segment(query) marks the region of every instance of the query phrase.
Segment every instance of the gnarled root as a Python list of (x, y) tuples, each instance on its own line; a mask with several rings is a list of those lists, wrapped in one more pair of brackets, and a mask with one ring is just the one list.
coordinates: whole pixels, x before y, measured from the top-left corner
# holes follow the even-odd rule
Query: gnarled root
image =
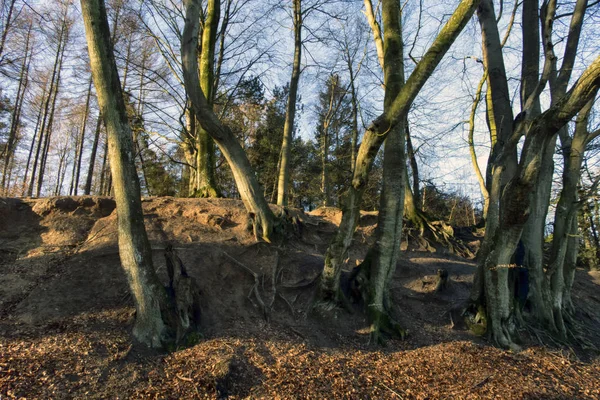
[(442, 221), (431, 221), (429, 217), (423, 212), (418, 211), (406, 216), (408, 221), (404, 221), (408, 231), (408, 237), (418, 244), (418, 247), (431, 252), (435, 251), (436, 246), (440, 246), (446, 249), (451, 253), (466, 258), (474, 258), (473, 252), (459, 239), (454, 234), (454, 229), (449, 225)]
[(182, 344), (190, 345), (195, 344), (199, 337), (200, 320), (201, 316), (200, 297), (200, 290), (194, 278), (188, 275), (187, 271), (181, 259), (174, 251), (172, 245), (168, 245), (165, 250), (165, 257), (169, 281), (169, 285), (167, 288), (167, 293), (173, 301), (167, 303), (176, 309), (162, 314), (175, 316), (165, 323), (175, 331), (175, 346)]

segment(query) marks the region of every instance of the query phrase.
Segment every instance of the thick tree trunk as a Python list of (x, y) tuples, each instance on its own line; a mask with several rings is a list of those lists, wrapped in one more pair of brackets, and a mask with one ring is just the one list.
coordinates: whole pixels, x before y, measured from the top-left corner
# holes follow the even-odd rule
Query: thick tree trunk
[(290, 81), (288, 98), (284, 128), (281, 155), (281, 161), (278, 176), (277, 205), (282, 206), (287, 206), (288, 202), (288, 189), (290, 177), (290, 167), (291, 149), (293, 141), (294, 122), (296, 109), (297, 93), (300, 74), (301, 55), (302, 43), (301, 33), (303, 20), (301, 0), (293, 0), (293, 4), (294, 10), (293, 14), (294, 36), (294, 56), (292, 70), (292, 75)]
[(182, 314), (161, 284), (153, 267), (151, 247), (145, 231), (138, 176), (135, 167), (132, 137), (111, 44), (105, 6), (102, 0), (86, 0), (81, 3), (93, 77), (98, 96), (98, 100), (107, 129), (112, 173), (114, 177), (115, 198), (117, 206), (119, 254), (133, 295), (137, 311), (133, 334), (138, 341), (150, 347), (171, 347), (179, 337), (180, 328), (189, 329), (194, 325), (182, 318)]
[(217, 144), (231, 168), (238, 190), (246, 208), (253, 218), (257, 232), (262, 231), (261, 236), (269, 242), (273, 230), (274, 216), (264, 197), (253, 170), (241, 146), (231, 131), (219, 121), (217, 117), (211, 109), (204, 94), (201, 89), (198, 75), (197, 50), (199, 23), (200, 0), (185, 0), (185, 24), (182, 39), (182, 62), (185, 86), (197, 119)]
[[(558, 299), (552, 300), (559, 291), (550, 289), (552, 280), (544, 270), (543, 253), (546, 219), (550, 202), (554, 168), (553, 157), (555, 153), (557, 133), (548, 141), (542, 157), (539, 177), (534, 188), (530, 215), (523, 232), (522, 237), (526, 252), (526, 266), (529, 268), (532, 310), (539, 323), (553, 331), (558, 331), (560, 336), (565, 337), (562, 317), (556, 317), (560, 312), (552, 312), (551, 303), (562, 302)], [(566, 93), (576, 55), (583, 19), (588, 0), (578, 0), (574, 11), (560, 71), (556, 71), (556, 59), (552, 42), (552, 29), (556, 8), (556, 1), (551, 1), (542, 8), (545, 63), (546, 65), (544, 79), (550, 83), (551, 104), (555, 103)], [(539, 36), (537, 25), (537, 4), (524, 3), (523, 20), (524, 31), (521, 100), (522, 108), (530, 104), (530, 109), (524, 109), (528, 122), (540, 114), (539, 92), (535, 89), (540, 83), (537, 76), (539, 68), (539, 42), (532, 39)], [(557, 132), (562, 136), (567, 135), (567, 127), (563, 127)], [(560, 265), (555, 268), (562, 270), (563, 259), (557, 261)], [(555, 285), (562, 284), (563, 278), (557, 278)]]
[[(527, 134), (516, 174), (507, 186), (502, 195), (502, 211), (498, 227), (495, 231), (492, 243), (484, 257), (480, 261), (480, 268), (484, 271), (485, 283), (485, 299), (488, 317), (488, 332), (493, 340), (503, 347), (515, 347), (515, 325), (511, 298), (512, 294), (508, 285), (508, 265), (517, 245), (530, 212), (535, 186), (539, 177), (543, 154), (553, 136), (595, 96), (600, 86), (600, 56), (584, 72), (574, 87), (548, 110), (533, 120)], [(505, 146), (515, 146), (519, 137), (512, 137)], [(501, 153), (499, 157), (500, 162), (506, 156)]]
[(436, 38), (434, 42), (417, 65), (403, 87), (393, 101), (387, 111), (376, 119), (366, 131), (359, 151), (351, 185), (343, 200), (343, 211), (342, 220), (336, 234), (326, 252), (324, 269), (321, 277), (320, 288), (320, 301), (337, 303), (339, 294), (339, 282), (341, 270), (357, 224), (363, 195), (366, 188), (370, 171), (379, 148), (393, 127), (404, 120), (414, 99), (433, 72), (446, 52), (472, 16), (479, 0), (463, 0)]
[[(393, 278), (399, 253), (402, 230), (406, 166), (405, 144), (406, 136), (406, 118), (395, 125), (387, 138), (384, 150), (383, 173), (383, 184), (374, 245), (370, 248), (366, 262), (368, 276), (365, 300), (371, 325), (370, 333), (372, 343), (382, 342), (381, 331), (386, 330), (390, 333), (404, 336), (404, 331), (400, 329), (397, 323), (393, 322), (389, 313), (391, 305), (390, 294), (390, 283)], [(398, 0), (387, 0), (382, 3), (382, 17), (384, 28), (384, 73), (385, 89), (384, 111), (399, 93), (404, 81), (403, 47), (401, 23), (401, 12)]]

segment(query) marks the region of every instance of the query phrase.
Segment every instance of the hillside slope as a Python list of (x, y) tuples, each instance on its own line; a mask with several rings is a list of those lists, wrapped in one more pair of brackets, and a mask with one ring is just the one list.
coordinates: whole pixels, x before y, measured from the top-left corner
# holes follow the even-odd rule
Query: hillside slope
[[(340, 310), (325, 317), (309, 312), (316, 278), (322, 269), (323, 255), (341, 215), (338, 209), (319, 209), (309, 215), (291, 210), (301, 223), (299, 228), (278, 244), (256, 243), (248, 227), (247, 215), (240, 201), (225, 199), (194, 199), (152, 198), (142, 201), (158, 274), (166, 281), (164, 249), (170, 243), (201, 288), (203, 339), (198, 345), (167, 355), (143, 353), (131, 346), (129, 332), (134, 311), (117, 252), (115, 201), (100, 197), (60, 197), (48, 199), (0, 199), (0, 397), (57, 398), (152, 397), (165, 398), (370, 398), (483, 398), (600, 398), (600, 361), (593, 350), (577, 349), (577, 353), (531, 346), (518, 355), (501, 351), (468, 332), (452, 330), (447, 310), (467, 298), (474, 269), (474, 262), (439, 253), (402, 252), (392, 287), (398, 321), (410, 331), (406, 341), (390, 340), (385, 349), (369, 346), (366, 320), (359, 309), (353, 314)], [(598, 346), (600, 313), (598, 290), (600, 274), (578, 271), (574, 299), (582, 310), (580, 332), (591, 345)], [(376, 214), (364, 212), (347, 263), (352, 267), (364, 256), (376, 224)], [(434, 293), (435, 277), (438, 268), (448, 269), (451, 281), (447, 293)], [(533, 344), (538, 340), (534, 333), (523, 332), (525, 342)]]

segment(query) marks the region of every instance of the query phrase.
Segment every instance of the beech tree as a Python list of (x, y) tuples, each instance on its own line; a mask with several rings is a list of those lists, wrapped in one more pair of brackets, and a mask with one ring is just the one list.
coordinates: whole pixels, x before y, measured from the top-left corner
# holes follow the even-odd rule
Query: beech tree
[(133, 296), (137, 311), (133, 333), (136, 340), (150, 347), (171, 347), (182, 336), (182, 332), (187, 333), (195, 327), (193, 316), (183, 315), (175, 303), (175, 298), (168, 295), (165, 289), (160, 282), (153, 267), (151, 247), (146, 234), (141, 203), (140, 187), (133, 156), (134, 152), (131, 132), (111, 43), (106, 11), (103, 0), (82, 0), (81, 5), (94, 84), (97, 90), (98, 100), (107, 130), (117, 213), (119, 253)]
[(184, 0), (185, 14), (185, 23), (181, 41), (181, 52), (183, 72), (185, 87), (197, 120), (201, 123), (202, 128), (208, 132), (219, 147), (231, 169), (240, 195), (255, 224), (255, 234), (270, 242), (274, 223), (274, 216), (266, 201), (246, 155), (240, 144), (229, 128), (223, 125), (212, 110), (203, 91), (199, 81), (198, 72), (198, 56), (197, 51), (199, 27), (200, 4), (199, 0)]
[[(550, 198), (550, 192), (554, 167), (552, 159), (557, 135), (565, 126), (588, 102), (592, 101), (598, 88), (598, 59), (591, 64), (573, 87), (567, 91), (573, 67), (587, 1), (578, 1), (573, 12), (561, 67), (557, 69), (552, 34), (556, 8), (556, 1), (544, 2), (541, 7), (542, 41), (544, 52), (544, 65), (539, 76), (538, 57), (530, 53), (537, 48), (529, 42), (537, 40), (537, 1), (524, 3), (523, 17), (524, 35), (521, 92), (521, 113), (513, 119), (503, 57), (493, 5), (490, 0), (482, 0), (478, 13), (483, 39), (484, 66), (487, 72), (488, 95), (492, 100), (488, 105), (487, 118), (491, 136), (496, 138), (488, 163), (486, 182), (489, 193), (489, 206), (487, 212), (485, 237), (479, 255), (479, 263), (471, 297), (471, 305), (485, 315), (486, 329), (491, 338), (503, 347), (516, 347), (516, 327), (523, 322), (513, 302), (514, 289), (509, 283), (510, 261), (520, 239), (525, 247), (525, 261), (529, 278), (530, 299), (534, 319), (562, 338), (566, 337), (563, 311), (564, 273), (564, 258), (555, 246), (553, 264), (545, 271), (543, 264), (544, 227)], [(551, 104), (549, 109), (541, 113), (539, 96), (549, 82)], [(517, 165), (517, 143), (523, 134), (526, 139)]]
[(416, 66), (404, 85), (400, 88), (398, 93), (390, 102), (385, 112), (373, 121), (365, 133), (358, 154), (352, 180), (352, 184), (345, 196), (342, 220), (335, 236), (327, 250), (325, 258), (325, 264), (320, 283), (319, 303), (327, 309), (341, 301), (340, 282), (341, 270), (354, 234), (358, 220), (362, 198), (376, 154), (389, 133), (398, 124), (404, 121), (413, 101), (442, 58), (469, 20), (475, 11), (478, 1), (468, 0), (463, 0), (437, 36), (435, 40)]

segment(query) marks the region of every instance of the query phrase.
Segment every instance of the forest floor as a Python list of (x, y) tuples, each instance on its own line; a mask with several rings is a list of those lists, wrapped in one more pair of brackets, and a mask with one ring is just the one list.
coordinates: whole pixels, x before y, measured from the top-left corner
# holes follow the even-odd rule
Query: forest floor
[[(502, 351), (469, 332), (452, 329), (448, 310), (468, 298), (475, 263), (449, 254), (413, 251), (406, 242), (391, 286), (397, 320), (409, 331), (406, 340), (390, 339), (384, 348), (368, 344), (368, 326), (363, 313), (338, 310), (324, 316), (309, 311), (315, 284), (309, 285), (322, 269), (324, 253), (342, 213), (335, 209), (320, 209), (308, 214), (292, 211), (302, 222), (302, 229), (277, 244), (256, 243), (248, 228), (248, 219), (240, 201), (224, 199), (194, 199), (152, 198), (143, 200), (147, 228), (158, 273), (166, 281), (164, 249), (170, 242), (202, 290), (202, 340), (196, 345), (167, 355), (142, 351), (132, 346), (130, 333), (134, 309), (119, 260), (116, 239), (116, 215), (112, 199), (97, 197), (63, 197), (47, 199), (0, 199), (0, 398), (48, 399), (53, 398), (233, 398), (384, 398), (419, 399), (450, 398), (549, 399), (600, 398), (600, 325), (600, 272), (577, 271), (574, 293), (578, 312), (579, 332), (587, 346), (540, 346), (535, 333), (523, 332), (524, 350), (518, 353)], [(362, 259), (372, 239), (377, 214), (363, 212), (348, 262), (349, 269)], [(273, 304), (267, 318), (255, 307), (255, 296), (248, 296), (256, 280), (242, 265), (251, 269), (259, 277), (257, 289), (266, 304)], [(451, 280), (447, 292), (434, 292), (437, 269), (447, 268)]]

